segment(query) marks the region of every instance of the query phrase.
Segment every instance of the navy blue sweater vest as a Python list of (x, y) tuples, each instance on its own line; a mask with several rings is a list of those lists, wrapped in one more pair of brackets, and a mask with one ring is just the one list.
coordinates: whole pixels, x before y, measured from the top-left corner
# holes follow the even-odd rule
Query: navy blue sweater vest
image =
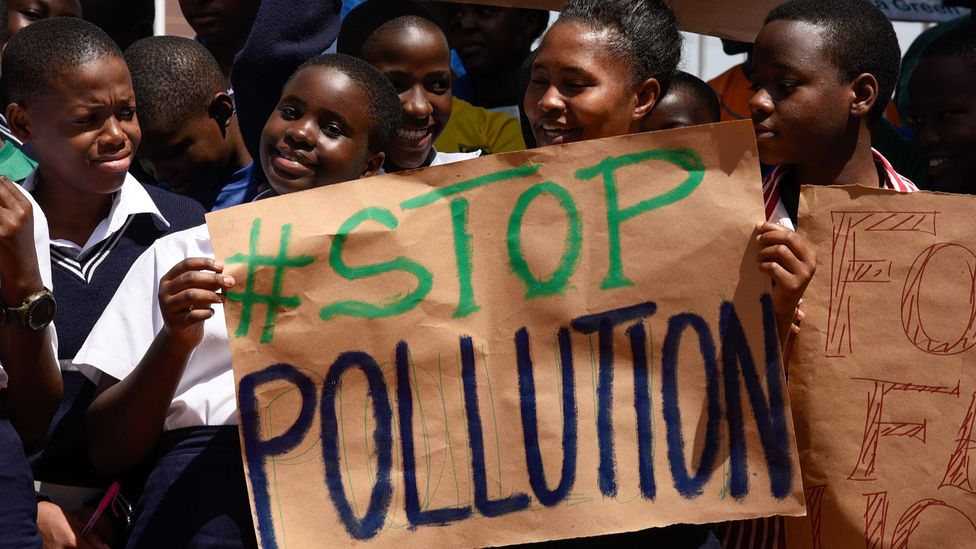
[[(188, 198), (154, 187), (142, 185), (171, 226), (163, 227), (156, 217), (150, 214), (132, 215), (122, 229), (75, 261), (61, 255), (52, 246), (52, 263), (53, 289), (58, 306), (55, 318), (59, 360), (68, 361), (74, 358), (136, 259), (160, 237), (204, 223), (204, 210), (198, 203)], [(35, 476), (39, 480), (71, 485), (100, 485), (84, 449), (84, 419), (86, 410), (93, 400), (96, 386), (78, 372), (64, 372), (64, 398), (44, 441), (30, 456)]]

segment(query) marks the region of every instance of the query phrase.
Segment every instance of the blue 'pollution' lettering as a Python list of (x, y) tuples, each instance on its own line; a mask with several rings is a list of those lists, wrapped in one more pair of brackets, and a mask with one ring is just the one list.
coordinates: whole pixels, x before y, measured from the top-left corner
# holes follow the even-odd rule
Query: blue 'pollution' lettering
[[(410, 374), (410, 347), (404, 340), (395, 347), (396, 394), (400, 448), (393, 449), (393, 411), (382, 372), (372, 356), (359, 350), (342, 353), (328, 369), (319, 398), (311, 378), (292, 365), (279, 364), (243, 377), (238, 385), (244, 447), (262, 543), (266, 549), (276, 548), (266, 463), (297, 448), (313, 425), (316, 403), (320, 409), (325, 487), (346, 532), (354, 539), (367, 540), (380, 534), (391, 507), (393, 451), (401, 451), (405, 514), (411, 527), (447, 525), (478, 514), (491, 518), (529, 508), (533, 497), (546, 508), (566, 501), (579, 474), (595, 474), (604, 497), (617, 494), (617, 466), (614, 448), (615, 436), (637, 436), (641, 497), (653, 501), (658, 494), (658, 480), (653, 464), (653, 441), (645, 322), (658, 311), (654, 302), (646, 302), (601, 313), (578, 317), (557, 331), (561, 369), (562, 415), (561, 470), (545, 470), (539, 445), (534, 367), (527, 328), (517, 329), (514, 338), (526, 470), (532, 494), (517, 492), (494, 500), (489, 497), (474, 348), (471, 337), (460, 335), (461, 379), (474, 493), (474, 505), (423, 510), (418, 492), (413, 426), (414, 407)], [(749, 466), (764, 462), (771, 496), (781, 499), (790, 495), (794, 480), (782, 371), (771, 297), (761, 296), (766, 372), (764, 389), (741, 321), (732, 302), (721, 303), (717, 350), (712, 329), (701, 316), (691, 313), (676, 314), (668, 319), (661, 360), (661, 412), (666, 428), (665, 444), (671, 483), (678, 494), (690, 500), (700, 496), (712, 477), (723, 440), (721, 425), (723, 416), (728, 426), (730, 465), (729, 493), (738, 500), (750, 494)], [(337, 417), (337, 389), (344, 374), (356, 368), (365, 376), (373, 415), (372, 459), (376, 459), (376, 472), (366, 512), (360, 517), (354, 513), (342, 482)], [(599, 355), (597, 442), (600, 460), (595, 471), (578, 471), (579, 426), (571, 331), (598, 335)], [(692, 474), (688, 469), (678, 381), (678, 351), (683, 337), (696, 337), (705, 368), (707, 417), (702, 448)], [(614, 432), (611, 417), (615, 358), (623, 355), (613, 350), (613, 331), (623, 328), (628, 337), (634, 376), (634, 406), (637, 413), (637, 432), (629, 435)], [(283, 433), (263, 439), (258, 395), (264, 386), (272, 383), (293, 385), (301, 402), (297, 419)], [(748, 460), (744, 428), (746, 420), (740, 397), (743, 384), (753, 419), (758, 427), (762, 458)]]

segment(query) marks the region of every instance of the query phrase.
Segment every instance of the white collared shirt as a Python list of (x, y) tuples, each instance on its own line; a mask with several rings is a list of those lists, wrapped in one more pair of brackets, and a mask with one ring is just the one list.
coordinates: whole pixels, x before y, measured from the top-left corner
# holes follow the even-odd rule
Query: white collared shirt
[[(94, 381), (101, 371), (121, 381), (133, 372), (164, 325), (159, 305), (158, 294), (160, 279), (175, 265), (186, 258), (214, 256), (208, 230), (205, 224), (161, 237), (136, 260), (73, 361), (74, 366)], [(214, 305), (215, 315), (204, 322), (204, 339), (191, 354), (170, 406), (164, 425), (165, 430), (196, 426), (237, 425), (237, 409), (229, 343), (222, 305)]]
[[(98, 224), (87, 241), (83, 245), (63, 239), (55, 239), (50, 242), (59, 253), (70, 258), (77, 258), (83, 256), (107, 239), (123, 230), (130, 221), (132, 216), (146, 213), (154, 216), (154, 220), (159, 228), (168, 228), (170, 224), (162, 214), (148, 193), (134, 176), (127, 173), (122, 186), (113, 196), (111, 209), (108, 216)], [(37, 187), (37, 169), (22, 183), (23, 188), (30, 193)]]
[[(52, 289), (52, 278), (50, 254), (50, 241), (47, 220), (43, 212), (32, 196), (18, 185), (13, 185), (26, 196), (32, 206), (34, 239), (38, 265), (42, 283), (47, 289)], [(6, 388), (8, 381), (8, 376), (0, 364), (0, 389)], [(53, 323), (49, 327), (51, 334), (51, 341), (54, 348), (54, 356), (57, 356), (57, 340)], [(16, 306), (20, 304), (6, 304)]]

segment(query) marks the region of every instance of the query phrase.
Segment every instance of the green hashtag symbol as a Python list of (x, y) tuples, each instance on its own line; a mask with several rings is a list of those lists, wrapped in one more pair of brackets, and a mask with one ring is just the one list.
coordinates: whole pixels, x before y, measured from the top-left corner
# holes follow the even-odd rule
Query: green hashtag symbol
[[(261, 219), (254, 219), (250, 236), (250, 249), (248, 254), (237, 254), (227, 259), (226, 263), (243, 263), (248, 266), (247, 281), (243, 292), (227, 292), (227, 299), (243, 303), (240, 322), (235, 334), (236, 338), (249, 335), (253, 305), (258, 304), (267, 305), (267, 312), (260, 342), (268, 343), (272, 340), (276, 320), (279, 310), (287, 307), (294, 308), (299, 306), (302, 300), (297, 296), (281, 296), (284, 274), (286, 269), (307, 266), (316, 259), (312, 256), (300, 256), (288, 257), (287, 250), (291, 235), (292, 224), (282, 226), (279, 250), (277, 256), (263, 255), (257, 253), (261, 227)], [(258, 294), (254, 291), (257, 268), (266, 266), (274, 267), (273, 285), (270, 294)]]

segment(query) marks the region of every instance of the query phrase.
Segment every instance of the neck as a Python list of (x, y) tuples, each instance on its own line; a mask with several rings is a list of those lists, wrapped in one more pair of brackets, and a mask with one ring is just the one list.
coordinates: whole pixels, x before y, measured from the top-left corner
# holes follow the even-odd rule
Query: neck
[(113, 194), (104, 195), (86, 192), (60, 182), (56, 175), (47, 174), (42, 167), (38, 169), (36, 187), (32, 194), (47, 218), (50, 236), (53, 239), (63, 239), (81, 245), (85, 244), (100, 222), (108, 216), (111, 210)]
[(230, 140), (232, 147), (228, 161), (225, 176), (228, 176), (250, 164), (253, 160), (244, 142), (236, 116), (231, 119), (228, 126), (226, 139)]
[(871, 149), (871, 135), (866, 123), (860, 122), (855, 128), (837, 141), (830, 148), (830, 154), (825, 154), (809, 163), (796, 165), (796, 182), (801, 185), (838, 185), (855, 184), (876, 188), (880, 186), (880, 180)]

